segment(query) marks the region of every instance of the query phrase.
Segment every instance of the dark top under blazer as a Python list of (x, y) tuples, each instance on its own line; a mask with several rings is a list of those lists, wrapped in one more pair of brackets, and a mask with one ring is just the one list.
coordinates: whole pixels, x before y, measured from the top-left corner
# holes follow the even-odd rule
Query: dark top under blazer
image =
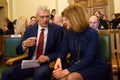
[[(83, 75), (84, 79), (85, 80), (97, 80), (103, 79), (104, 80), (104, 78), (106, 75), (102, 76), (102, 75), (106, 73), (107, 74), (108, 72), (108, 66), (104, 59), (102, 58), (99, 48), (100, 47), (99, 44), (99, 36), (97, 31), (89, 27), (83, 32), (79, 33), (74, 33), (72, 30), (67, 33), (63, 40), (61, 44), (61, 49), (59, 55), (60, 53), (59, 58), (62, 58), (60, 59), (64, 60), (67, 54), (67, 53), (71, 53), (72, 57), (71, 55), (73, 61), (74, 61), (68, 68), (69, 72), (78, 72)], [(80, 56), (80, 62), (78, 61), (77, 48), (76, 43), (79, 47), (80, 44), (79, 58)], [(99, 78), (100, 79), (94, 79), (95, 76)], [(103, 77), (102, 79), (100, 77)], [(77, 44), (76, 42), (77, 40)]]
[[(44, 55), (47, 55), (48, 56), (50, 60), (54, 60), (57, 56), (58, 55), (54, 52), (58, 49), (57, 48), (61, 42), (63, 37), (63, 31), (62, 27), (54, 24), (49, 23), (48, 26), (48, 33), (46, 42), (46, 46)], [(37, 24), (33, 26), (31, 26), (28, 28), (27, 28), (25, 32), (21, 43), (17, 46), (16, 51), (17, 54), (23, 54), (24, 52), (23, 48), (22, 47), (22, 42), (28, 38), (31, 37), (35, 37), (36, 36), (37, 38), (38, 28), (38, 24)], [(35, 50), (35, 46), (32, 46), (28, 48), (29, 52), (29, 56), (28, 59), (31, 59)]]

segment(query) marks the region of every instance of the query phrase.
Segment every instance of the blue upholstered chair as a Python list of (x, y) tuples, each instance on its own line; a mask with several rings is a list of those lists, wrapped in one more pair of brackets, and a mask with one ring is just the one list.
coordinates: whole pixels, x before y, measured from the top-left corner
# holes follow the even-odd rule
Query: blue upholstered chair
[(5, 35), (4, 37), (4, 41), (3, 52), (4, 50), (2, 60), (3, 64), (4, 62), (4, 61), (14, 57), (15, 57), (19, 56), (16, 54), (16, 48), (19, 43), (20, 43), (21, 39), (21, 37), (13, 37), (10, 35)]

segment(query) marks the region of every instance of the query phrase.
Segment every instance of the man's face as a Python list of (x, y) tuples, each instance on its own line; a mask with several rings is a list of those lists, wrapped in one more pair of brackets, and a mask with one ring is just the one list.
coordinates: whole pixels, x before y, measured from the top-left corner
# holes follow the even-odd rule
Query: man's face
[(50, 18), (50, 12), (47, 10), (43, 10), (45, 11), (39, 11), (39, 13), (37, 13), (37, 17), (36, 15), (39, 25), (42, 27), (46, 27), (48, 25)]
[(32, 18), (30, 21), (30, 25), (35, 25), (33, 24), (37, 23), (37, 19), (36, 18)]
[(69, 18), (64, 17), (63, 20), (63, 24), (66, 24), (64, 25), (68, 28), (67, 29), (71, 28), (71, 24), (69, 20), (67, 19)]
[(92, 16), (91, 18), (90, 16), (89, 22), (89, 26), (95, 29), (98, 29), (99, 22), (97, 17), (96, 16)]

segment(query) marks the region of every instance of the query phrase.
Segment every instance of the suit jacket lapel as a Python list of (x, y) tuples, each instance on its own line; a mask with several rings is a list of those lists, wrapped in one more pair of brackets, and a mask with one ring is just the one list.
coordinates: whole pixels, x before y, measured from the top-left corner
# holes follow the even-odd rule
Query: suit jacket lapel
[[(38, 25), (37, 23), (34, 27), (36, 28), (33, 28), (32, 32), (33, 36), (31, 37), (36, 37), (37, 38), (38, 29)], [(33, 45), (33, 51), (32, 49), (33, 53), (36, 47), (36, 43), (34, 47)]]
[(35, 27), (33, 33), (35, 36), (36, 37), (37, 37), (38, 31), (38, 24), (33, 27)]
[(52, 28), (50, 24), (48, 24), (48, 33), (46, 45), (45, 52), (45, 54), (47, 50), (50, 46), (51, 42), (52, 39), (50, 38), (53, 37), (52, 34), (52, 29), (50, 28)]

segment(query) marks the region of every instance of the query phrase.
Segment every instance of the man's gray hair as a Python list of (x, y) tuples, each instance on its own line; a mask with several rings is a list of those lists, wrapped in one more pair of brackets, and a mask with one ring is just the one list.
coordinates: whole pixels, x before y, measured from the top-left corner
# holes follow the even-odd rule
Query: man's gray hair
[(42, 5), (38, 7), (36, 11), (36, 13), (39, 13), (41, 11), (50, 11), (48, 7), (44, 5)]

